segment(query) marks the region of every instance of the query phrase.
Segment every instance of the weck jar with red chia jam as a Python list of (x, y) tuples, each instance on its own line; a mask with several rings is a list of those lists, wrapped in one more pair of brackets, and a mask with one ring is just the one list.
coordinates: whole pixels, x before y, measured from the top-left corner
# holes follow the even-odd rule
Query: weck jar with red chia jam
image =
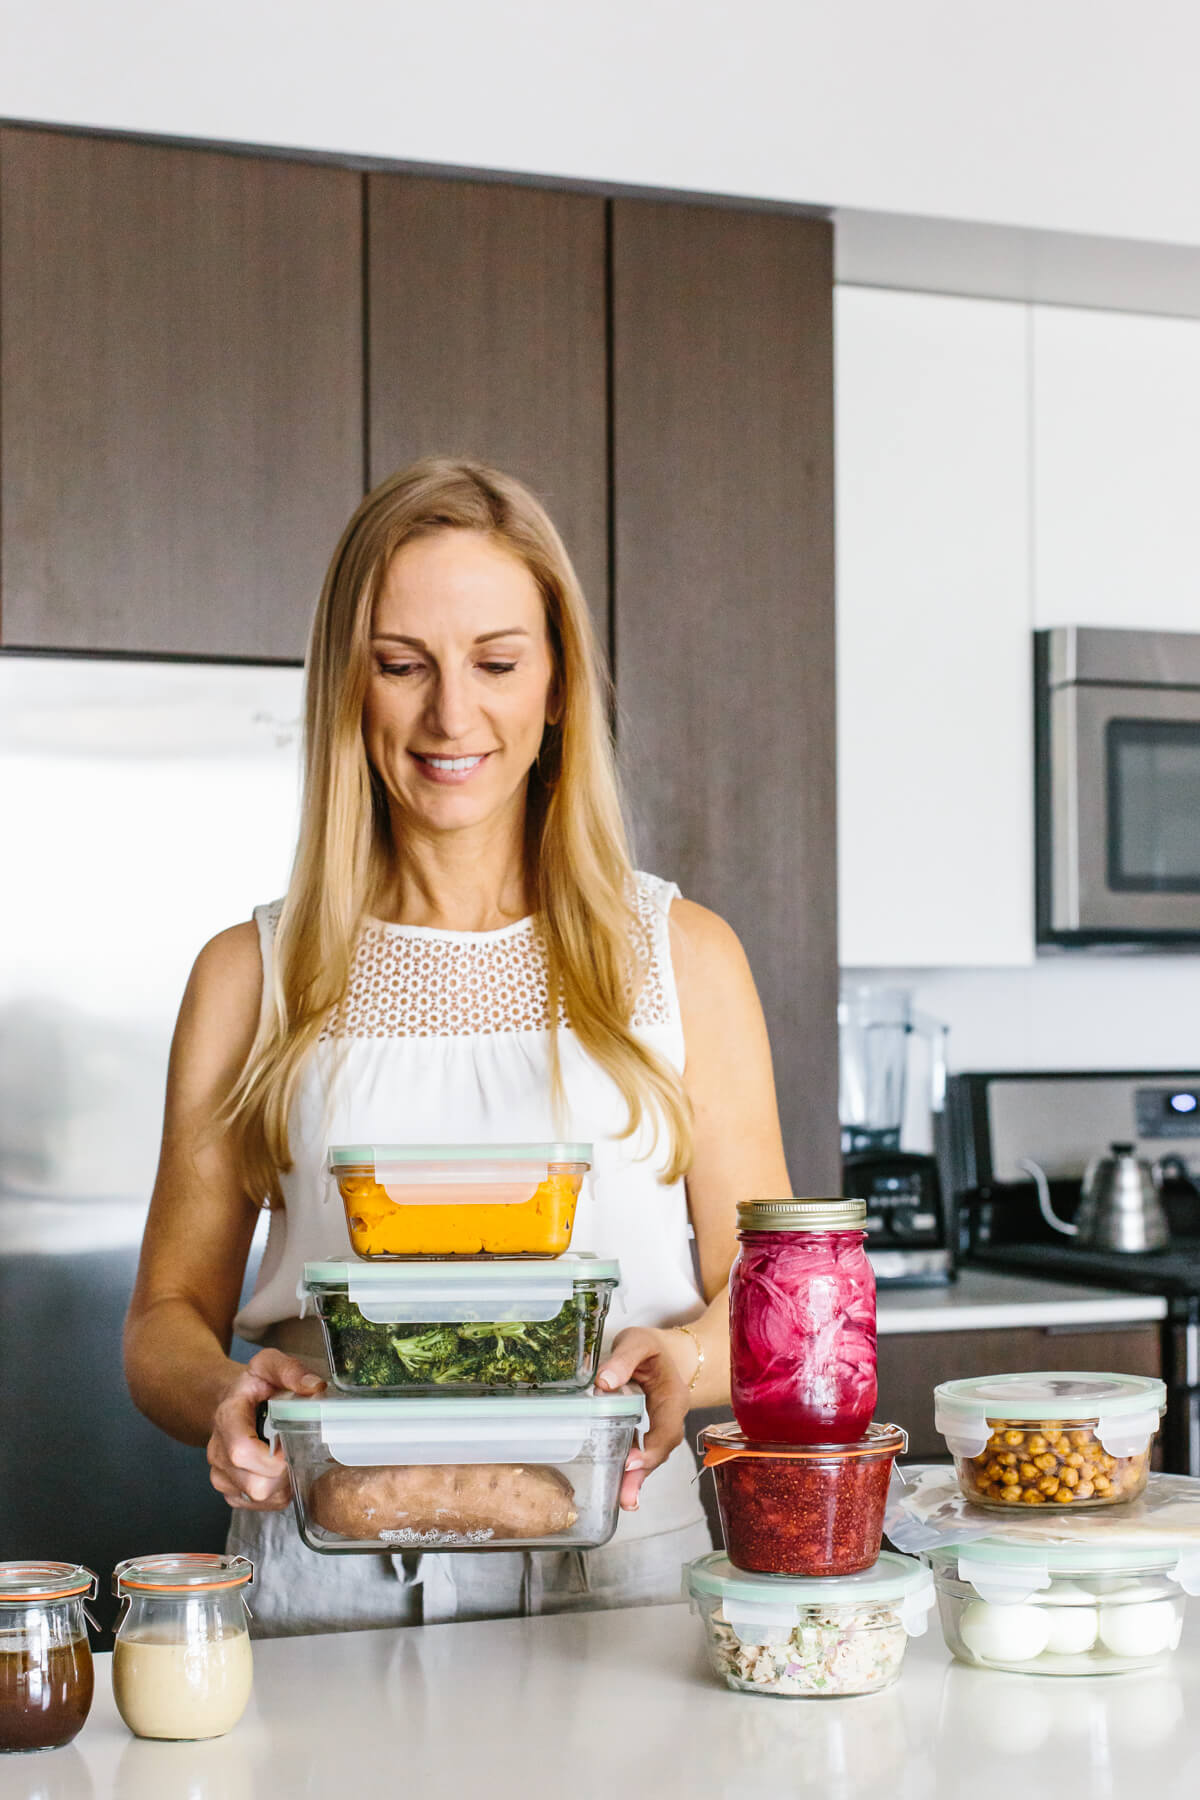
[(736, 1420), (748, 1438), (774, 1444), (851, 1444), (864, 1437), (877, 1401), (875, 1279), (864, 1248), (866, 1203), (856, 1199), (782, 1199), (738, 1203), (739, 1251), (730, 1275), (731, 1397)]
[(894, 1424), (875, 1422), (855, 1445), (798, 1446), (752, 1441), (732, 1423), (706, 1427), (700, 1435), (705, 1467), (713, 1470), (727, 1554), (734, 1567), (753, 1573), (810, 1577), (846, 1575), (870, 1567), (879, 1556), (887, 1497), (894, 1458), (907, 1447), (906, 1433)]

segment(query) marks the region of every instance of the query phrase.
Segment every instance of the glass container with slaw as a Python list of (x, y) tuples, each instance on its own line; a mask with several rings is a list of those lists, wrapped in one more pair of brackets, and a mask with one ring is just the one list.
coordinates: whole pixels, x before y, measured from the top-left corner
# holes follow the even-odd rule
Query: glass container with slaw
[(530, 1143), (483, 1145), (412, 1145), (332, 1146), (328, 1163), (344, 1205), (352, 1248), (359, 1257), (559, 1256), (569, 1248), (578, 1198), (593, 1152), (589, 1144)]
[(739, 1251), (730, 1276), (731, 1396), (737, 1422), (748, 1438), (770, 1444), (849, 1444), (862, 1439), (871, 1421), (877, 1397), (875, 1283), (864, 1247), (866, 1202), (851, 1199), (753, 1200), (738, 1204)]
[(922, 1635), (935, 1598), (931, 1573), (916, 1560), (885, 1551), (869, 1570), (842, 1578), (803, 1581), (756, 1578), (734, 1569), (728, 1558), (715, 1552), (691, 1562), (684, 1570), (684, 1592), (704, 1621), (709, 1656), (714, 1672), (736, 1691), (794, 1697), (833, 1697), (873, 1693), (888, 1686), (898, 1678), (909, 1636)]

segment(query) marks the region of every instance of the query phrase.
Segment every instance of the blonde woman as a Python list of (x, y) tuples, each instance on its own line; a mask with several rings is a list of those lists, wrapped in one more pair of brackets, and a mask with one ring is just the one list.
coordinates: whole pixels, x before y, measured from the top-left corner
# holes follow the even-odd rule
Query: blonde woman
[[(336, 550), (313, 625), (308, 662), (304, 799), (298, 849), (287, 895), (203, 947), (187, 987), (172, 1048), (161, 1159), (126, 1331), (126, 1372), (138, 1407), (175, 1438), (207, 1446), (212, 1481), (233, 1509), (230, 1543), (257, 1562), (256, 1629), (267, 1634), (675, 1599), (681, 1562), (709, 1547), (691, 1454), (682, 1440), (686, 1409), (728, 1402), (727, 1284), (739, 1197), (789, 1192), (763, 1018), (747, 963), (732, 930), (663, 880), (633, 872), (622, 825), (608, 732), (607, 689), (585, 602), (560, 539), (538, 501), (513, 478), (471, 463), (431, 458), (387, 480), (361, 504)], [(598, 1377), (602, 1387), (636, 1381), (646, 1393), (650, 1430), (626, 1463), (617, 1536), (596, 1552), (324, 1558), (305, 1549), (291, 1524), (286, 1470), (255, 1433), (255, 1406), (276, 1393), (321, 1391), (320, 1342), (295, 1299), (303, 1262), (329, 1256), (345, 1228), (322, 1173), (329, 1142), (531, 1141), (567, 1138), (594, 1143), (593, 1179), (576, 1215), (575, 1245), (621, 1261), (623, 1304)], [(253, 1297), (234, 1317), (260, 1206), (270, 1206), (270, 1233)], [(228, 1357), (232, 1331), (264, 1345), (245, 1366)]]

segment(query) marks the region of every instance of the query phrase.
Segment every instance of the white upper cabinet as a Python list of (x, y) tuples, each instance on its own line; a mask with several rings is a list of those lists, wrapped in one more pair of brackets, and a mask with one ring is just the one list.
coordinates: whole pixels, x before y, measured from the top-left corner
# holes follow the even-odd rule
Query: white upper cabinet
[(1070, 624), (1200, 631), (1200, 321), (1042, 306), (1032, 308), (1034, 614), (1038, 627)]
[(1031, 631), (1029, 520), (1028, 309), (1020, 304), (841, 286), (836, 293), (836, 358), (839, 873), (840, 962), (849, 966), (980, 966), (1030, 963), (1033, 958)]

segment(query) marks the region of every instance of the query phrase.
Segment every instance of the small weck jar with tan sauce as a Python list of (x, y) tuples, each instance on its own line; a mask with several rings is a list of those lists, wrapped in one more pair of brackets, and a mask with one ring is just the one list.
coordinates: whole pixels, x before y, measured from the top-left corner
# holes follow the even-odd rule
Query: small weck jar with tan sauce
[(113, 1697), (122, 1718), (133, 1734), (143, 1738), (185, 1740), (212, 1738), (228, 1732), (244, 1713), (252, 1686), (252, 1658), (244, 1590), (253, 1578), (253, 1566), (245, 1557), (213, 1554), (185, 1554), (133, 1558), (120, 1563), (113, 1573), (113, 1591), (123, 1603), (116, 1633), (112, 1669)]

